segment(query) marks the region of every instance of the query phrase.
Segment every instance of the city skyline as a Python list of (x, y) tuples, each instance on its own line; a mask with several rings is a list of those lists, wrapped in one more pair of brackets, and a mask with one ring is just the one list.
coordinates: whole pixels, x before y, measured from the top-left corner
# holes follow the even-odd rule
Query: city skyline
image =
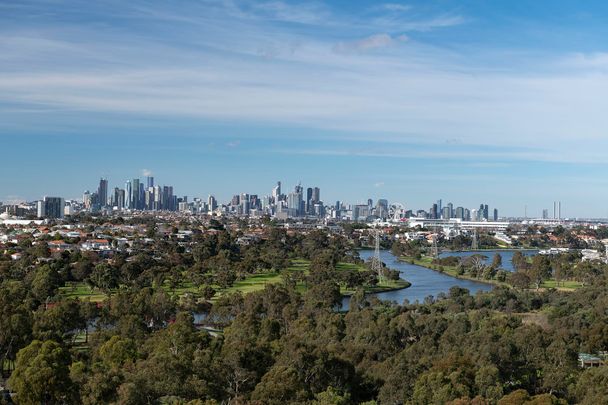
[(0, 192), (0, 201), (40, 198), (43, 194), (78, 197), (91, 174), (116, 179), (123, 173), (139, 173), (142, 168), (150, 168), (188, 195), (215, 192), (220, 198), (249, 187), (262, 191), (264, 183), (281, 176), (288, 185), (301, 181), (324, 188), (327, 198), (359, 199), (384, 197), (419, 208), (443, 195), (473, 207), (477, 201), (498, 200), (505, 215), (523, 216), (525, 211), (539, 215), (556, 200), (562, 201), (564, 217), (608, 217), (608, 182), (603, 174), (608, 167), (604, 87), (608, 86), (608, 50), (605, 45), (607, 4), (595, 1), (578, 4), (563, 1), (526, 4), (407, 2), (313, 2), (185, 1), (174, 7), (140, 1), (95, 3), (66, 0), (51, 4), (31, 1), (0, 5), (0, 75), (0, 139), (7, 150), (0, 162)]
[[(452, 200), (439, 199), (427, 209), (422, 206), (412, 206), (380, 197), (349, 201), (342, 198), (325, 201), (321, 200), (321, 189), (317, 186), (303, 186), (301, 180), (292, 188), (288, 187), (279, 179), (269, 191), (253, 194), (250, 189), (245, 192), (232, 193), (230, 198), (217, 197), (215, 193), (209, 192), (207, 196), (201, 195), (174, 194), (174, 186), (158, 183), (150, 169), (142, 169), (140, 176), (124, 181), (124, 187), (120, 184), (113, 184), (105, 177), (100, 178), (97, 188), (85, 189), (81, 197), (67, 198), (57, 195), (47, 195), (29, 200), (0, 201), (0, 208), (4, 204), (8, 213), (9, 206), (16, 207), (19, 203), (28, 204), (35, 203), (38, 217), (47, 217), (48, 211), (61, 212), (60, 216), (54, 214), (52, 217), (63, 217), (63, 210), (54, 206), (65, 205), (67, 215), (82, 210), (88, 212), (107, 212), (128, 210), (135, 211), (189, 211), (195, 214), (212, 212), (221, 207), (223, 213), (250, 216), (250, 209), (253, 216), (268, 215), (280, 219), (303, 217), (332, 218), (336, 219), (347, 218), (358, 221), (374, 214), (382, 219), (390, 219), (393, 206), (398, 206), (399, 218), (416, 218), (439, 219), (457, 218), (466, 221), (499, 221), (499, 207), (493, 206), (491, 211), (487, 203), (481, 203), (480, 207), (454, 204)], [(555, 219), (559, 220), (576, 218), (562, 215), (562, 201), (553, 201), (553, 209), (543, 208), (540, 215), (528, 214), (526, 206), (523, 217), (502, 214), (502, 218), (536, 218), (546, 220)], [(75, 202), (79, 205), (70, 204)]]
[[(224, 195), (211, 191), (199, 193), (177, 193), (172, 185), (161, 184), (155, 181), (154, 171), (147, 169), (141, 169), (140, 174), (126, 180), (113, 182), (105, 176), (100, 177), (98, 187), (87, 187), (78, 195), (67, 196), (58, 192), (53, 192), (38, 194), (31, 198), (11, 196), (0, 203), (9, 204), (14, 204), (41, 201), (41, 197), (54, 197), (58, 196), (66, 201), (75, 201), (82, 202), (89, 210), (92, 202), (100, 207), (115, 207), (139, 210), (145, 209), (164, 210), (178, 210), (178, 204), (183, 201), (182, 197), (188, 198), (190, 203), (193, 199), (204, 200), (212, 197), (217, 204), (230, 205), (230, 201), (242, 194), (255, 196), (276, 198), (275, 193), (277, 189), (276, 185), (265, 190), (252, 190), (245, 187), (244, 191), (233, 190)], [(302, 180), (290, 185), (278, 179), (279, 195), (285, 196), (285, 203), (292, 189), (299, 190), (304, 197), (303, 202), (309, 201), (311, 192), (315, 201), (320, 202), (327, 206), (332, 206), (337, 201), (348, 206), (363, 205), (367, 204), (371, 201), (389, 200), (390, 204), (399, 203), (414, 213), (425, 210), (430, 214), (436, 210), (434, 217), (444, 217), (443, 211), (450, 205), (450, 218), (458, 207), (468, 211), (476, 210), (476, 203), (466, 204), (453, 204), (454, 199), (446, 199), (444, 207), (440, 206), (444, 198), (439, 199), (428, 209), (428, 200), (420, 205), (412, 205), (400, 200), (387, 199), (386, 195), (378, 194), (358, 197), (352, 200), (338, 196), (323, 201), (319, 197), (320, 187), (302, 186)], [(528, 206), (524, 205), (524, 215), (514, 215), (501, 213), (502, 217), (523, 218), (563, 219), (568, 218), (594, 218), (590, 216), (566, 216), (562, 210), (562, 201), (554, 200), (542, 208), (539, 213), (528, 211)], [(147, 205), (148, 198), (146, 191), (158, 188), (162, 196), (156, 196), (165, 202), (158, 205)], [(492, 213), (487, 211), (489, 205), (485, 204), (485, 219), (492, 217)], [(122, 199), (122, 203), (116, 204), (116, 199)], [(135, 187), (140, 190), (136, 197)], [(166, 202), (167, 198), (171, 198), (171, 203)], [(493, 210), (499, 209), (493, 205)], [(100, 203), (105, 200), (105, 204)]]

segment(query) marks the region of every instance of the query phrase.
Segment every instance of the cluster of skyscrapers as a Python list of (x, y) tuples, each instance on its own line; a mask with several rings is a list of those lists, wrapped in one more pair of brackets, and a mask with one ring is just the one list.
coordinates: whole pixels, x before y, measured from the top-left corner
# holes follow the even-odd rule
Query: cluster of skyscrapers
[(116, 209), (121, 210), (125, 209), (136, 210), (161, 210), (176, 211), (183, 200), (178, 198), (174, 195), (172, 186), (162, 186), (155, 185), (154, 177), (148, 176), (145, 183), (138, 178), (126, 181), (125, 188), (116, 187), (109, 193), (107, 179), (100, 179), (98, 188), (96, 192), (85, 191), (83, 195), (83, 204), (85, 209), (89, 211), (96, 212), (106, 209)]
[(320, 199), (320, 189), (317, 187), (308, 187), (305, 192), (301, 184), (296, 185), (293, 191), (286, 194), (283, 193), (280, 180), (272, 190), (271, 194), (261, 198), (254, 194), (251, 195), (246, 193), (233, 196), (228, 206), (224, 207), (226, 211), (237, 215), (252, 216), (270, 215), (281, 219), (312, 216), (313, 217), (325, 217), (325, 208), (323, 203)]
[[(480, 204), (479, 209), (468, 209), (461, 206), (455, 207), (451, 202), (444, 206), (440, 198), (428, 211), (420, 210), (414, 212), (397, 203), (389, 204), (388, 199), (378, 199), (375, 205), (372, 199), (363, 204), (344, 204), (337, 200), (334, 204), (325, 205), (321, 199), (320, 187), (304, 187), (298, 183), (291, 192), (283, 193), (280, 180), (272, 189), (270, 194), (260, 197), (256, 194), (243, 193), (234, 195), (226, 204), (220, 204), (212, 194), (205, 200), (195, 198), (189, 201), (187, 196), (180, 197), (174, 196), (173, 186), (156, 186), (154, 177), (148, 175), (143, 182), (139, 177), (126, 181), (124, 188), (115, 187), (110, 191), (107, 179), (101, 177), (96, 192), (84, 191), (82, 203), (75, 201), (66, 201), (59, 197), (47, 197), (37, 202), (37, 216), (47, 218), (60, 218), (82, 210), (90, 212), (137, 211), (177, 211), (195, 214), (208, 214), (212, 213), (251, 217), (270, 216), (280, 219), (297, 218), (332, 218), (337, 220), (370, 221), (401, 220), (407, 218), (419, 218), (438, 220), (459, 219), (463, 221), (498, 221), (498, 210), (494, 209), (491, 214), (487, 204)], [(559, 206), (556, 202), (554, 211), (559, 212)]]
[(459, 206), (455, 208), (451, 202), (444, 206), (442, 204), (442, 200), (440, 199), (434, 204), (433, 204), (428, 213), (422, 210), (417, 212), (417, 217), (425, 217), (431, 219), (446, 219), (455, 218), (467, 221), (498, 221), (498, 210), (494, 209), (490, 217), (489, 205), (485, 204), (480, 204), (479, 209), (469, 209)]

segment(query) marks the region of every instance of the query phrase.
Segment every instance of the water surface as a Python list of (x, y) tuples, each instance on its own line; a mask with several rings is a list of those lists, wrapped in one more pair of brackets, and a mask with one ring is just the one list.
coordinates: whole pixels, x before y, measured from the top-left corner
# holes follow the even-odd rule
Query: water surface
[[(480, 254), (488, 258), (485, 261), (487, 265), (491, 264), (496, 253), (500, 254), (502, 258), (501, 268), (511, 272), (515, 271), (512, 264), (512, 260), (514, 253), (518, 250), (479, 250), (477, 251), (446, 252), (440, 252), (439, 257), (443, 258), (451, 256), (462, 257), (469, 257), (476, 254)], [(532, 256), (537, 254), (539, 250), (519, 250), (524, 256)]]
[[(409, 288), (393, 291), (384, 292), (375, 294), (378, 298), (384, 300), (395, 301), (401, 304), (407, 299), (410, 303), (421, 302), (428, 296), (436, 297), (441, 293), (448, 293), (451, 287), (456, 286), (468, 289), (473, 296), (477, 291), (490, 291), (494, 286), (484, 283), (459, 279), (420, 266), (398, 261), (396, 256), (387, 250), (380, 251), (380, 259), (390, 268), (399, 271), (402, 278), (408, 281), (412, 284)], [(366, 260), (374, 254), (373, 250), (363, 250), (359, 252), (362, 259)], [(343, 310), (348, 309), (348, 297), (343, 300)]]

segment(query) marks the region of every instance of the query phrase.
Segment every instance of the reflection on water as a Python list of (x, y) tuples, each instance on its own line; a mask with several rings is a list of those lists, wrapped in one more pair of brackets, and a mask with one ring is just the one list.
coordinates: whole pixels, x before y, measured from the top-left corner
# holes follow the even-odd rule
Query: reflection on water
[[(449, 289), (454, 286), (468, 289), (472, 295), (479, 291), (490, 291), (492, 286), (484, 283), (454, 278), (432, 270), (419, 266), (399, 261), (391, 252), (387, 250), (380, 251), (380, 258), (387, 266), (400, 272), (402, 278), (408, 281), (412, 284), (409, 288), (374, 294), (379, 298), (383, 300), (395, 301), (400, 304), (407, 299), (410, 303), (419, 302), (423, 302), (424, 298), (428, 296), (436, 297), (441, 293), (448, 293)], [(360, 257), (365, 260), (374, 255), (372, 250), (364, 250), (360, 252)], [(347, 310), (349, 298), (344, 298), (342, 310)]]
[[(487, 266), (491, 264), (494, 256), (497, 253), (501, 255), (502, 259), (502, 263), (501, 268), (511, 272), (515, 271), (512, 264), (512, 259), (514, 254), (517, 250), (484, 250), (480, 251), (474, 251), (452, 252), (443, 252), (438, 255), (442, 258), (451, 256), (462, 257), (468, 257), (477, 254), (487, 257), (486, 262)], [(532, 256), (537, 254), (539, 250), (519, 250), (525, 256)]]

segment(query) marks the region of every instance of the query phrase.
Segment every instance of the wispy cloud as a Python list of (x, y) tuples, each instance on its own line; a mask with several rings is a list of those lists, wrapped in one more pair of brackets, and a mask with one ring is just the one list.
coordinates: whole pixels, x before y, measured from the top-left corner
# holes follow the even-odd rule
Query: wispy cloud
[(385, 3), (378, 6), (377, 7), (378, 9), (391, 11), (398, 12), (405, 12), (411, 10), (412, 6), (398, 3)]
[(388, 34), (385, 33), (381, 34), (375, 34), (359, 40), (348, 42), (342, 42), (337, 44), (334, 48), (335, 51), (340, 53), (359, 52), (383, 48), (407, 41), (408, 37), (404, 34), (394, 37)]
[[(608, 77), (601, 69), (608, 64), (605, 54), (570, 55), (566, 64), (552, 63), (565, 60), (561, 55), (538, 62), (525, 72), (495, 69), (482, 63), (484, 49), (476, 49), (477, 59), (471, 60), (459, 52), (421, 42), (413, 31), (444, 29), (467, 22), (467, 17), (449, 13), (421, 13), (413, 7), (389, 3), (374, 9), (372, 17), (360, 24), (363, 17), (336, 13), (329, 4), (315, 3), (227, 1), (192, 3), (182, 11), (156, 4), (130, 2), (121, 20), (108, 8), (92, 5), (107, 29), (65, 24), (59, 13), (35, 27), (5, 24), (0, 32), (0, 125), (30, 126), (34, 116), (50, 109), (58, 119), (79, 114), (120, 114), (125, 123), (128, 117), (175, 120), (226, 121), (260, 125), (305, 128), (324, 131), (327, 137), (350, 136), (383, 144), (387, 139), (426, 143), (510, 146), (525, 144), (541, 148), (543, 153), (504, 153), (526, 159), (601, 160), (608, 145), (605, 99)], [(465, 150), (452, 150), (445, 156), (468, 156)], [(598, 146), (592, 150), (582, 146), (588, 142)]]
[(147, 169), (142, 169), (141, 172), (142, 176), (148, 177), (153, 175), (153, 172), (151, 170)]

